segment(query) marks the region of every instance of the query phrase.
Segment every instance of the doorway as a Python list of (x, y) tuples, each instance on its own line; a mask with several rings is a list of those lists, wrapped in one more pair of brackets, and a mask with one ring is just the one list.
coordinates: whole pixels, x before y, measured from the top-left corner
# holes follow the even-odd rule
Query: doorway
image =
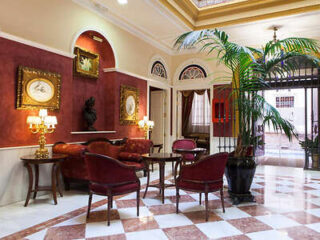
[(180, 127), (181, 137), (192, 139), (196, 142), (198, 148), (199, 147), (206, 148), (209, 153), (210, 149), (210, 140), (211, 118), (210, 90), (211, 89), (201, 89), (197, 90), (186, 90), (180, 91), (181, 99), (181, 111), (180, 115), (181, 123)]
[(158, 88), (150, 86), (150, 95), (149, 97), (150, 101), (149, 106), (150, 120), (154, 121), (154, 126), (151, 132), (150, 133), (150, 138), (153, 142), (154, 145), (157, 145), (162, 144), (164, 148), (165, 146), (165, 122), (166, 116), (165, 101), (166, 95), (165, 90)]

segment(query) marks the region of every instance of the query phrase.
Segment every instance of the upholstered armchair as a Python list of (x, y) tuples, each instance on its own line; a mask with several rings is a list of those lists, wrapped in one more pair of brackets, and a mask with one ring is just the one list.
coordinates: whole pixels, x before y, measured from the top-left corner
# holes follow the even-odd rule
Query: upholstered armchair
[(110, 224), (110, 210), (112, 207), (113, 196), (125, 194), (133, 192), (137, 192), (137, 216), (139, 216), (140, 187), (140, 182), (138, 178), (135, 173), (135, 167), (126, 165), (115, 159), (104, 155), (96, 154), (87, 152), (85, 155), (85, 159), (86, 165), (88, 169), (89, 189), (89, 199), (88, 203), (87, 218), (91, 217), (90, 216), (90, 212), (92, 199), (92, 195), (94, 194), (106, 196), (108, 197), (108, 208), (107, 215), (108, 227)]
[[(220, 191), (221, 202), (222, 204), (223, 212), (225, 212), (224, 204), (223, 187), (223, 176), (228, 157), (228, 153), (217, 153), (219, 154), (210, 155), (192, 164), (186, 165), (180, 165), (180, 171), (179, 176), (176, 177), (176, 211), (178, 214), (179, 208), (179, 190), (181, 189), (185, 190), (199, 193), (199, 201), (201, 205), (201, 193), (205, 193), (206, 222), (208, 219), (208, 193), (216, 191)], [(176, 164), (176, 169), (177, 171), (178, 164)]]
[[(176, 153), (175, 152), (175, 149), (193, 149), (197, 147), (196, 142), (192, 139), (177, 139), (179, 140), (175, 140), (172, 145), (172, 152)], [(193, 162), (195, 160), (195, 156), (192, 154), (186, 153), (188, 154), (183, 154), (183, 159), (181, 160), (187, 162), (185, 161)]]
[(146, 167), (144, 163), (142, 161), (141, 155), (143, 154), (150, 153), (152, 149), (153, 144), (151, 140), (139, 139), (128, 139), (123, 147), (123, 148), (119, 154), (119, 158), (118, 159), (124, 163), (131, 166), (135, 166), (136, 168), (144, 171), (144, 175), (146, 176)]
[(66, 191), (70, 189), (70, 182), (79, 181), (87, 181), (88, 179), (88, 174), (86, 166), (84, 160), (84, 153), (87, 149), (86, 146), (75, 144), (67, 144), (63, 142), (58, 142), (54, 144), (52, 149), (53, 153), (57, 153), (64, 154), (68, 155), (67, 159), (61, 163), (61, 170), (63, 177), (65, 187)]

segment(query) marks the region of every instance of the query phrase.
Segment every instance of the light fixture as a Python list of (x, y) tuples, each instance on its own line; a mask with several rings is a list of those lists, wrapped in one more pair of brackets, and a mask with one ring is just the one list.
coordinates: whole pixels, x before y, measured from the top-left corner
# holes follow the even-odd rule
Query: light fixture
[(49, 153), (47, 148), (45, 148), (46, 141), (45, 134), (49, 133), (53, 133), (55, 129), (55, 125), (57, 125), (57, 120), (56, 116), (48, 116), (47, 113), (47, 109), (40, 109), (39, 112), (39, 116), (28, 116), (27, 119), (27, 124), (29, 124), (29, 128), (32, 133), (35, 134), (40, 133), (39, 141), (39, 149), (37, 149), (35, 154), (36, 158), (47, 158), (49, 157)]
[(128, 0), (117, 0), (119, 4), (123, 5), (128, 3)]
[(146, 116), (144, 116), (144, 118), (138, 122), (139, 128), (144, 130), (145, 132), (145, 138), (146, 140), (148, 136), (148, 132), (152, 130), (150, 129), (153, 129), (154, 125), (154, 121), (152, 121), (148, 120), (148, 117)]

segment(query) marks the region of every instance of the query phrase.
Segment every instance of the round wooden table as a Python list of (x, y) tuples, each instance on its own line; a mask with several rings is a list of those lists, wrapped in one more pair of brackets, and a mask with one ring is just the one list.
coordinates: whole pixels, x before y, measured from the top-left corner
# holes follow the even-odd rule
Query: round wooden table
[[(62, 154), (53, 154), (48, 156), (50, 157), (46, 158), (38, 158), (37, 159), (35, 155), (30, 155), (21, 157), (21, 159), (24, 163), (24, 166), (27, 168), (29, 177), (29, 184), (27, 196), (25, 203), (25, 208), (27, 206), (31, 196), (31, 193), (34, 192), (33, 199), (35, 199), (38, 191), (51, 191), (53, 195), (53, 199), (55, 204), (57, 204), (56, 188), (57, 189), (58, 187), (58, 191), (61, 197), (63, 196), (62, 192), (60, 188), (59, 179), (60, 167), (60, 163), (66, 159), (68, 155)], [(41, 164), (52, 164), (51, 177), (51, 186), (39, 186), (39, 165)], [(32, 165), (34, 165), (35, 171), (35, 186), (33, 190), (33, 176)]]
[[(164, 189), (167, 187), (175, 186), (175, 184), (165, 184), (165, 163), (167, 162), (171, 162), (180, 161), (182, 157), (181, 156), (180, 154), (170, 153), (153, 153), (149, 154), (146, 154), (142, 155), (143, 160), (147, 166), (147, 184), (145, 192), (143, 197), (144, 199), (148, 190), (148, 187), (155, 187), (160, 189), (161, 199), (162, 199), (162, 203), (164, 203)], [(149, 185), (150, 174), (149, 165), (151, 163), (158, 163), (159, 165), (159, 183), (157, 184)]]
[(183, 154), (181, 155), (186, 154), (193, 154), (195, 158), (194, 158), (195, 160), (193, 161), (196, 161), (200, 159), (200, 157), (208, 150), (205, 148), (194, 148), (192, 149), (174, 149), (173, 151), (176, 153)]

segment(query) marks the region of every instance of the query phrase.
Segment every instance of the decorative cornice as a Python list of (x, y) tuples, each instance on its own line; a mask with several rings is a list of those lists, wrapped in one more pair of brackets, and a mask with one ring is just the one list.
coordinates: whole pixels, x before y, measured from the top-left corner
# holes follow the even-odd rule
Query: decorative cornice
[[(303, 6), (289, 7), (284, 10), (277, 10), (269, 11), (269, 13), (255, 13), (258, 11), (256, 10), (269, 9), (295, 3), (307, 2), (300, 0), (290, 0), (290, 3), (286, 0), (249, 0), (232, 2), (227, 4), (220, 4), (202, 8), (198, 8), (193, 4), (191, 0), (179, 1), (181, 0), (158, 0), (183, 22), (189, 26), (193, 30), (199, 30), (209, 28), (221, 27), (245, 23), (277, 17), (287, 16), (297, 14), (320, 10), (320, 3), (314, 2), (307, 3)], [(241, 12), (247, 12), (248, 17), (244, 17), (235, 19), (225, 20), (228, 16), (230, 17)], [(189, 16), (185, 16), (180, 12), (181, 10)], [(204, 23), (209, 20), (213, 23), (208, 24)], [(194, 23), (189, 20), (190, 19), (194, 20)]]
[(104, 67), (103, 72), (107, 73), (108, 72), (116, 72), (120, 73), (137, 78), (141, 80), (147, 81), (147, 82), (151, 83), (155, 83), (163, 85), (164, 88), (168, 88), (171, 87), (168, 82), (153, 79), (137, 74), (124, 70), (117, 68), (105, 68)]
[(152, 37), (150, 33), (148, 33), (148, 31), (144, 29), (140, 29), (132, 25), (129, 20), (128, 20), (123, 16), (120, 17), (109, 11), (106, 13), (102, 13), (95, 9), (94, 8), (87, 0), (73, 0), (73, 2), (94, 13), (98, 15), (108, 21), (112, 23), (130, 33), (144, 41), (164, 52), (170, 55), (174, 55), (172, 49), (163, 44)]
[(43, 44), (37, 43), (30, 40), (25, 39), (20, 37), (15, 36), (8, 33), (2, 32), (0, 30), (0, 37), (17, 42), (23, 44), (40, 49), (47, 51), (63, 56), (70, 58), (74, 58), (74, 54), (69, 53), (64, 51), (47, 46)]

